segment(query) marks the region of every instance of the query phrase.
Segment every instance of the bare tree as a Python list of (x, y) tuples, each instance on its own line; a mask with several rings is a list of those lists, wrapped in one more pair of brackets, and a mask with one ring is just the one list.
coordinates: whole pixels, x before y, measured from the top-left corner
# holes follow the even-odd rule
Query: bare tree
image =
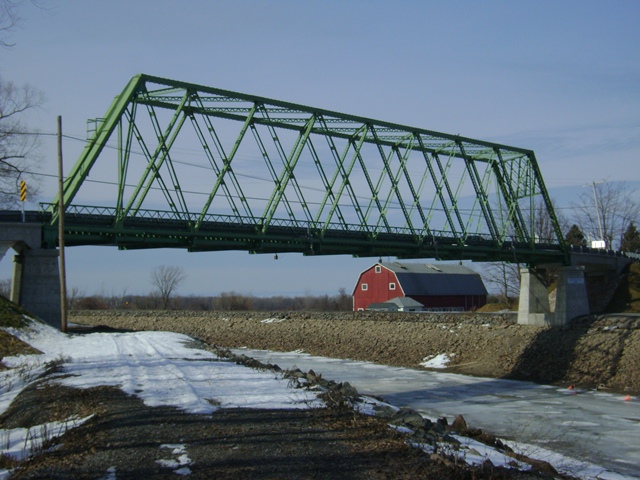
[(110, 309), (115, 309), (126, 308), (128, 286), (123, 286), (120, 291), (122, 293), (116, 293), (113, 289), (110, 294), (104, 294), (103, 296), (109, 305)]
[(590, 185), (591, 188), (580, 195), (580, 202), (574, 205), (579, 226), (583, 232), (593, 239), (605, 240), (607, 249), (619, 249), (620, 240), (630, 223), (640, 223), (640, 203), (637, 198), (637, 191), (633, 189), (626, 182), (603, 182)]
[(239, 310), (247, 311), (253, 309), (253, 303), (251, 298), (235, 291), (229, 292), (221, 292), (215, 303), (217, 309), (226, 311)]
[[(31, 173), (37, 160), (34, 154), (39, 142), (37, 135), (31, 134), (25, 125), (24, 118), (27, 112), (40, 106), (43, 102), (43, 94), (29, 85), (17, 86), (13, 83), (0, 77), (0, 206), (10, 207), (16, 205), (19, 200), (19, 181), (29, 179), (31, 194), (36, 192), (36, 181)], [(7, 39), (8, 33), (17, 23), (18, 17), (15, 11), (18, 2), (7, 0), (0, 0), (0, 46), (9, 47), (13, 46)]]
[(3, 296), (8, 299), (10, 298), (12, 280), (10, 279), (2, 279), (4, 280), (0, 280), (0, 295)]
[(493, 286), (493, 290), (496, 291), (499, 300), (510, 308), (514, 305), (515, 299), (519, 297), (520, 289), (520, 272), (519, 270), (520, 264), (505, 262), (494, 262), (485, 264), (481, 274), (485, 282)]
[[(537, 241), (544, 243), (552, 242), (555, 237), (556, 239), (556, 234), (553, 222), (545, 203), (541, 197), (534, 203), (534, 214), (532, 219), (530, 215), (526, 215), (528, 224), (533, 223), (533, 234)], [(565, 217), (560, 213), (554, 200), (551, 198), (551, 205), (553, 209), (561, 231), (566, 231), (568, 227), (568, 223)]]
[(19, 18), (16, 12), (17, 1), (3, 0), (0, 3), (0, 46), (9, 47), (14, 46), (7, 38), (10, 31), (17, 25)]
[(26, 112), (40, 106), (42, 102), (42, 95), (30, 85), (19, 87), (12, 83), (4, 80), (0, 77), (0, 204), (8, 207), (17, 205), (19, 198), (19, 184), (21, 180), (29, 179), (29, 189), (31, 193), (35, 193), (36, 184), (32, 175), (37, 159), (35, 152), (39, 144), (37, 135), (31, 134), (26, 127), (23, 120)]
[(79, 288), (80, 287), (75, 286), (73, 287), (72, 287), (67, 297), (68, 307), (70, 310), (74, 310), (76, 307), (76, 305), (80, 298), (84, 296), (81, 292)]
[(184, 280), (186, 278), (186, 274), (183, 268), (178, 266), (169, 266), (163, 265), (153, 269), (151, 276), (151, 282), (156, 288), (156, 293), (160, 300), (163, 309), (166, 310), (168, 308), (171, 295), (176, 291), (179, 286)]
[(353, 297), (349, 294), (347, 294), (345, 287), (340, 287), (338, 293), (339, 291), (336, 301), (336, 310), (341, 311), (348, 311), (352, 310), (353, 306)]

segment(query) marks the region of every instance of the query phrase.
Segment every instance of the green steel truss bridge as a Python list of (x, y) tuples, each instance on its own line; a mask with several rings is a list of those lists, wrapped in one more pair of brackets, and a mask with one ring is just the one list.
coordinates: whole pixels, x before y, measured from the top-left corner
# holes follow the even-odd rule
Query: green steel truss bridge
[[(563, 237), (533, 151), (214, 88), (145, 75), (136, 75), (116, 97), (103, 118), (90, 121), (90, 139), (64, 182), (65, 245), (109, 245), (124, 249), (179, 247), (191, 251), (243, 250), (256, 253), (300, 252), (307, 255), (348, 254), (356, 256), (395, 256), (399, 258), (469, 259), (479, 261), (505, 260), (531, 264), (564, 262), (567, 257)], [(58, 201), (43, 205), (44, 248), (53, 248), (57, 245)], [(553, 236), (543, 239), (534, 233), (542, 216), (551, 221)]]

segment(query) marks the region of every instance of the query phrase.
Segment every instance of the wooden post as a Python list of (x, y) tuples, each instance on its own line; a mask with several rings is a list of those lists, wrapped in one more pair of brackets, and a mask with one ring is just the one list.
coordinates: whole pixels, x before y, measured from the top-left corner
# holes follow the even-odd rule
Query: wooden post
[(61, 332), (67, 333), (67, 303), (66, 280), (66, 269), (64, 247), (64, 214), (63, 179), (62, 133), (62, 121), (61, 116), (57, 116), (58, 132), (58, 163), (59, 203), (58, 207), (59, 235), (58, 241), (59, 243), (60, 280), (61, 310)]

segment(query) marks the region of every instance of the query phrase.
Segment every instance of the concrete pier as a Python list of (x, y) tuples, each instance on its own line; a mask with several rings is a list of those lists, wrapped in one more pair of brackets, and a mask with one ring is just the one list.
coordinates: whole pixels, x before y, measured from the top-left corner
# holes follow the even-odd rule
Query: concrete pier
[(56, 328), (61, 329), (61, 310), (60, 283), (58, 259), (58, 251), (41, 249), (34, 250), (26, 249), (14, 257), (14, 275), (12, 285), (11, 300)]
[(60, 283), (58, 257), (58, 250), (41, 248), (42, 227), (38, 224), (20, 223), (4, 223), (0, 231), (0, 261), (9, 249), (13, 249), (16, 253), (14, 257), (14, 271), (12, 281), (11, 300), (56, 328), (61, 328), (61, 312)]
[(527, 325), (550, 326), (555, 325), (555, 318), (551, 311), (547, 289), (543, 282), (534, 270), (527, 268), (521, 268), (520, 272), (521, 278), (518, 317), (518, 324)]
[(559, 325), (566, 325), (574, 318), (590, 314), (589, 302), (585, 278), (585, 267), (576, 266), (576, 267), (562, 267), (559, 272), (555, 311), (556, 321)]
[(590, 313), (585, 277), (585, 267), (559, 267), (555, 312), (551, 312), (547, 289), (535, 272), (527, 268), (521, 268), (521, 278), (520, 299), (518, 315), (518, 324), (527, 325), (558, 327), (569, 325), (572, 319)]

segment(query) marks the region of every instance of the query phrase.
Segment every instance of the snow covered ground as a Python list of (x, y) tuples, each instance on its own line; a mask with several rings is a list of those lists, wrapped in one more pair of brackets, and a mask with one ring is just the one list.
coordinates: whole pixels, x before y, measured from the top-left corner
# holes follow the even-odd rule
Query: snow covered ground
[[(37, 379), (51, 362), (62, 365), (65, 377), (54, 380), (61, 384), (78, 388), (87, 388), (106, 385), (119, 387), (127, 393), (141, 398), (148, 406), (174, 406), (190, 413), (199, 414), (211, 413), (220, 408), (254, 408), (277, 409), (309, 408), (322, 406), (315, 393), (300, 389), (289, 389), (287, 380), (273, 373), (251, 369), (219, 358), (210, 352), (185, 346), (193, 340), (185, 335), (164, 332), (104, 333), (70, 336), (35, 321), (30, 329), (6, 330), (45, 354), (5, 357), (2, 362), (12, 369), (0, 371), (0, 414), (4, 412), (21, 390)], [(0, 430), (0, 452), (21, 459), (37, 451), (43, 439), (53, 438), (78, 425), (87, 419), (69, 419), (65, 422), (35, 426), (29, 429)], [(8, 472), (0, 470), (0, 480), (8, 476)]]
[[(19, 330), (4, 329), (44, 353), (40, 355), (24, 355), (3, 358), (3, 363), (11, 369), (0, 371), (0, 413), (4, 412), (21, 390), (33, 382), (54, 362), (65, 375), (58, 375), (51, 380), (70, 387), (87, 388), (106, 385), (119, 387), (128, 394), (139, 396), (148, 406), (174, 406), (193, 414), (207, 414), (221, 408), (255, 408), (282, 409), (318, 407), (322, 405), (314, 392), (289, 388), (288, 381), (279, 374), (251, 369), (219, 358), (209, 351), (190, 347), (191, 338), (180, 334), (163, 332), (97, 333), (82, 335), (67, 335), (35, 321), (31, 327)], [(24, 429), (0, 430), (0, 452), (21, 459), (37, 452), (43, 440), (57, 436), (89, 419), (70, 418), (65, 421)], [(465, 448), (460, 455), (469, 463), (480, 463), (489, 457), (494, 464), (507, 464), (511, 459), (476, 442), (459, 437)], [(304, 370), (306, 361), (327, 378), (343, 382), (347, 378), (332, 377), (333, 366), (347, 361), (328, 359), (323, 363), (317, 358), (294, 353), (282, 355)], [(167, 465), (184, 475), (189, 475), (189, 460), (182, 445), (166, 445), (168, 452)], [(613, 473), (582, 462), (581, 478), (616, 480), (638, 478)], [(531, 446), (535, 453), (527, 452), (531, 457), (549, 460), (555, 466), (569, 463), (567, 458), (554, 452)], [(288, 367), (283, 357), (276, 361), (277, 353), (260, 351), (242, 352)], [(365, 413), (373, 414), (374, 399), (367, 398), (358, 408)], [(9, 472), (0, 470), (0, 480), (9, 477)], [(438, 365), (447, 361), (443, 357), (432, 362)], [(363, 392), (357, 380), (347, 379)], [(417, 446), (428, 451), (429, 446)]]

